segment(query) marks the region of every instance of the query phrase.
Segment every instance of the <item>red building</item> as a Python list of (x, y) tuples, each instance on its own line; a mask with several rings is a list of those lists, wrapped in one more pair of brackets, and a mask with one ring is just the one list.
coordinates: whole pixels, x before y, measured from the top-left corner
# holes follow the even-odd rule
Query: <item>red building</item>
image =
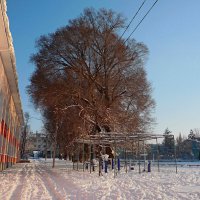
[(6, 13), (6, 0), (0, 0), (0, 171), (10, 166), (15, 163), (19, 157), (19, 149), (21, 128), (22, 128), (24, 122), (22, 109), (18, 86), (18, 83), (16, 70), (14, 49), (13, 47), (11, 33), (10, 34), (8, 19)]

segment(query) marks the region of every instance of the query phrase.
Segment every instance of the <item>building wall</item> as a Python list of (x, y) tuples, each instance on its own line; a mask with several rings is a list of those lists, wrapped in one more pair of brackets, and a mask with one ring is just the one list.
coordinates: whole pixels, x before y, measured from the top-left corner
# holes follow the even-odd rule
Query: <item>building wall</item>
[(12, 42), (6, 13), (6, 0), (0, 0), (0, 171), (16, 163), (19, 158), (19, 152), (20, 136), (21, 128), (23, 124), (23, 114), (21, 106), (21, 102), (19, 94), (15, 62), (14, 51), (12, 46)]
[(26, 149), (27, 150), (29, 155), (33, 154), (33, 152), (38, 152), (40, 156), (45, 156), (47, 153), (47, 157), (52, 157), (53, 147), (52, 142), (48, 139), (47, 135), (46, 135), (39, 133), (35, 132), (37, 133), (31, 133), (28, 137), (28, 139)]
[(18, 115), (17, 115), (12, 95), (10, 91), (9, 86), (4, 69), (3, 62), (2, 64), (2, 60), (0, 57), (0, 170), (4, 169), (14, 163), (16, 163), (19, 149), (19, 140), (20, 124)]

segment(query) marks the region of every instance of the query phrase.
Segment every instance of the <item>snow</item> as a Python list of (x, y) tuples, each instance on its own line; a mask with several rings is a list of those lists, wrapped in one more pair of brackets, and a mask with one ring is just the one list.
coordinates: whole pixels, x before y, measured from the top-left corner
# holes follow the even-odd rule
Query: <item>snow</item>
[[(176, 174), (175, 166), (167, 165), (160, 165), (160, 172), (158, 172), (156, 165), (153, 168), (151, 173), (146, 172), (138, 173), (138, 168), (136, 165), (134, 170), (129, 171), (126, 174), (124, 168), (118, 173), (116, 178), (114, 178), (113, 170), (110, 169), (109, 173), (98, 176), (98, 168), (95, 172), (85, 171), (83, 172), (81, 163), (79, 166), (79, 171), (72, 170), (72, 163), (61, 160), (57, 160), (55, 169), (51, 168), (52, 160), (32, 160), (31, 163), (25, 163), (17, 164), (10, 168), (0, 173), (0, 199), (7, 200), (43, 200), (86, 199), (100, 199), (104, 200), (115, 199), (120, 200), (129, 199), (140, 200), (144, 199), (149, 200), (156, 199), (163, 199), (168, 200), (181, 199), (195, 200), (200, 199), (200, 162), (194, 164), (197, 166), (189, 166), (188, 162), (178, 166), (178, 173)], [(77, 166), (75, 163), (75, 169)]]

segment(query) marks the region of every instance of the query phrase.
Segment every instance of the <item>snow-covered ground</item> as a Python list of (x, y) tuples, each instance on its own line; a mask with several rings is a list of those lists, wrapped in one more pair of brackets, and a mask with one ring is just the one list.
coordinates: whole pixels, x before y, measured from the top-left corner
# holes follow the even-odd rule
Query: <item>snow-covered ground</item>
[(79, 165), (79, 171), (72, 170), (72, 164), (63, 160), (56, 163), (56, 168), (52, 170), (50, 159), (46, 162), (43, 160), (34, 160), (30, 163), (18, 164), (0, 173), (0, 200), (51, 200), (49, 199), (58, 200), (72, 199), (74, 200), (81, 199), (79, 200), (90, 199), (115, 199), (140, 200), (144, 199), (148, 200), (159, 199), (171, 200), (178, 199), (182, 200), (186, 199), (191, 200), (200, 200), (200, 165), (195, 167), (189, 167), (188, 165), (178, 166), (178, 173), (175, 172), (175, 167), (166, 165), (167, 166), (160, 166), (160, 172), (158, 172), (157, 167), (153, 167), (151, 173), (144, 172), (139, 175), (137, 166), (134, 170), (127, 172), (126, 174), (123, 168), (115, 179), (112, 171), (100, 177), (98, 176), (98, 172), (83, 171)]

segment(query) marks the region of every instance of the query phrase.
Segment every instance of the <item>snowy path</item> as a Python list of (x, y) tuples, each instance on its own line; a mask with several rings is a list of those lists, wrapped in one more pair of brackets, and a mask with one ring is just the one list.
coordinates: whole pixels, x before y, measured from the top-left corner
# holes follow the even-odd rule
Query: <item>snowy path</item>
[(144, 173), (138, 174), (137, 169), (126, 174), (123, 169), (115, 179), (113, 176), (113, 171), (103, 176), (99, 177), (97, 172), (89, 173), (89, 171), (84, 172), (80, 171), (74, 171), (70, 168), (71, 164), (64, 161), (57, 161), (55, 170), (51, 168), (51, 161), (45, 162), (43, 160), (39, 161), (36, 160), (25, 164), (18, 164), (0, 173), (0, 200), (63, 200), (67, 199), (78, 200), (94, 200), (98, 199), (107, 200), (113, 199), (122, 200), (156, 200), (160, 199), (169, 200), (200, 200), (200, 167), (182, 167), (178, 169), (178, 174), (175, 173), (175, 169), (172, 167), (161, 167), (161, 172), (157, 172), (154, 168), (152, 173)]
[(18, 164), (7, 170), (1, 173), (0, 174), (0, 200), (30, 200), (39, 199), (43, 200), (56, 199), (54, 200), (71, 199), (76, 194), (79, 189), (67, 178), (64, 179), (59, 173), (53, 170), (48, 166), (41, 162), (35, 162), (24, 164)]

